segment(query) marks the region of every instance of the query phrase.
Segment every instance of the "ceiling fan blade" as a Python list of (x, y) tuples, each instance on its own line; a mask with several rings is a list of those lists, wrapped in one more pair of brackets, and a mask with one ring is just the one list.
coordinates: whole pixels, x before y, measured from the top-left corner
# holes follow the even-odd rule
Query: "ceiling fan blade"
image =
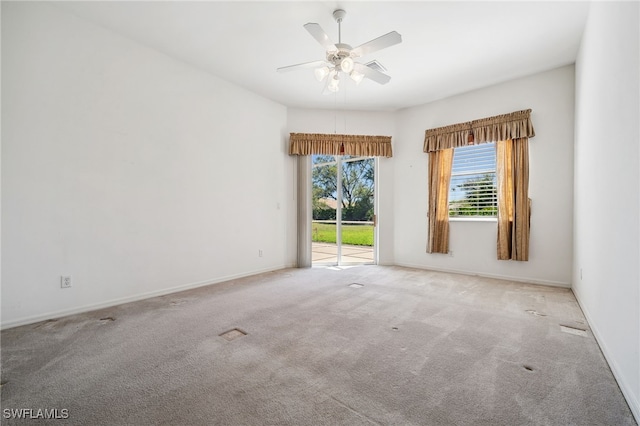
[(319, 61), (314, 61), (308, 62), (277, 68), (278, 73), (279, 72), (286, 72), (295, 70), (299, 69), (303, 69), (316, 68), (322, 66), (327, 65), (327, 62), (322, 60), (317, 60)]
[(324, 48), (327, 51), (337, 51), (337, 47), (335, 45), (319, 24), (315, 23), (308, 23), (303, 26)]
[(391, 77), (367, 66), (359, 63), (354, 63), (354, 70), (362, 74), (366, 77), (380, 84), (385, 84), (390, 81)]
[(396, 44), (401, 43), (402, 39), (400, 34), (395, 31), (393, 31), (363, 44), (354, 48), (351, 52), (351, 56), (356, 57), (360, 57), (382, 49), (388, 47), (392, 46)]

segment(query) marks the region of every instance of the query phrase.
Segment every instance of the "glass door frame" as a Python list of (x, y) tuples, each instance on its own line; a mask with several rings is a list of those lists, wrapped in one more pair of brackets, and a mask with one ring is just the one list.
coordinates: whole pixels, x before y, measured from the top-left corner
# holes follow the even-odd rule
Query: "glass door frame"
[[(377, 228), (378, 222), (378, 176), (379, 162), (378, 157), (372, 156), (349, 156), (350, 158), (345, 160), (343, 155), (333, 155), (336, 166), (336, 217), (335, 221), (336, 225), (336, 254), (335, 261), (321, 262), (323, 261), (311, 261), (312, 266), (322, 266), (320, 267), (333, 266), (369, 265), (378, 263), (378, 232)], [(373, 194), (373, 246), (371, 247), (373, 258), (371, 262), (342, 262), (342, 225), (344, 221), (342, 219), (342, 204), (343, 190), (342, 186), (343, 170), (343, 163), (348, 162), (363, 161), (361, 160), (372, 159), (374, 171)], [(310, 191), (312, 202), (313, 196), (313, 156), (310, 156), (310, 166), (309, 170), (311, 187)], [(313, 227), (313, 215), (311, 215), (311, 230)], [(309, 243), (313, 246), (313, 237), (311, 236)], [(329, 165), (334, 163), (333, 162), (323, 164)]]

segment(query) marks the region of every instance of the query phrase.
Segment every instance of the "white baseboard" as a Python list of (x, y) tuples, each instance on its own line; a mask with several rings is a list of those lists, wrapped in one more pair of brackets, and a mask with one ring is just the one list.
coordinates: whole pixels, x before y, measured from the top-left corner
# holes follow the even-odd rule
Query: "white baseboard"
[(576, 289), (572, 289), (578, 303), (601, 350), (624, 396), (637, 423), (640, 424), (640, 401), (635, 398), (628, 383), (624, 378), (620, 371), (620, 369), (607, 346), (605, 345), (598, 328), (597, 324), (593, 321), (589, 312), (581, 301), (581, 297), (579, 293)]
[(428, 267), (423, 265), (416, 265), (408, 263), (397, 263), (396, 261), (395, 265), (398, 266), (408, 267), (416, 269), (429, 270), (440, 272), (452, 273), (465, 275), (474, 276), (504, 280), (526, 283), (542, 285), (565, 288), (571, 288), (571, 283), (562, 282), (525, 277), (517, 277), (504, 275), (494, 274), (479, 273), (471, 271), (452, 269), (432, 267)]
[(267, 268), (243, 273), (235, 274), (198, 282), (185, 284), (163, 289), (115, 299), (97, 303), (80, 306), (69, 309), (60, 310), (17, 319), (4, 322), (0, 326), (2, 330), (34, 323), (41, 321), (97, 310), (123, 304), (179, 292), (191, 289), (215, 284), (268, 272), (290, 268), (296, 265), (278, 265)]

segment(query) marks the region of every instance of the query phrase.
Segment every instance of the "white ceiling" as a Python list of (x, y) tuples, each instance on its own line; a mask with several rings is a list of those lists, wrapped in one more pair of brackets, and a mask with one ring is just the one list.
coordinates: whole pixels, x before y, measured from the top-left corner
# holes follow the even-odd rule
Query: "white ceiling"
[[(96, 2), (58, 2), (54, 4), (113, 31), (287, 106), (313, 108), (333, 108), (361, 110), (395, 110), (428, 102), (526, 75), (574, 63), (589, 8), (588, 2), (415, 2), (336, 1), (258, 2), (220, 1)], [(335, 43), (338, 38), (338, 27), (332, 16), (333, 9), (343, 8), (348, 13), (342, 24), (342, 42), (354, 47), (393, 30), (402, 34), (402, 43), (363, 57), (361, 62), (377, 59), (392, 77), (390, 84), (381, 85), (366, 79), (358, 86), (344, 78), (338, 95), (322, 95), (323, 83), (316, 82), (311, 69), (278, 74), (275, 68), (324, 58), (324, 49), (302, 27), (307, 22), (318, 22)]]

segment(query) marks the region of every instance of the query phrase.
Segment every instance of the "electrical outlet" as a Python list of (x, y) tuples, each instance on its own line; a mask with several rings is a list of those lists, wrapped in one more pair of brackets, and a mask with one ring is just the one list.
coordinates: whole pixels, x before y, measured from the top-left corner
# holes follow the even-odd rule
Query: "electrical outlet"
[(261, 250), (258, 250), (258, 255), (259, 257), (263, 257), (263, 250), (259, 249)]
[(453, 249), (452, 251), (451, 249), (448, 253), (449, 257), (453, 257), (454, 255)]
[(68, 288), (72, 287), (72, 277), (70, 276), (61, 276), (61, 288)]

